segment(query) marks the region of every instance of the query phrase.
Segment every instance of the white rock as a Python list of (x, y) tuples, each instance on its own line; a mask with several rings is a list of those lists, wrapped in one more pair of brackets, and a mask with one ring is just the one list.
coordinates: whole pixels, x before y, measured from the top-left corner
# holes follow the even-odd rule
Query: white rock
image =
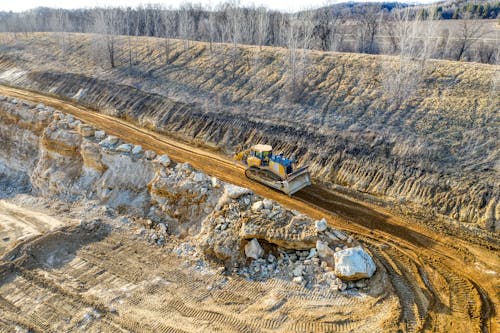
[(320, 232), (324, 232), (327, 228), (327, 223), (326, 219), (323, 218), (323, 219), (315, 221), (315, 226), (317, 231)]
[(254, 238), (249, 242), (245, 245), (245, 255), (249, 258), (258, 259), (263, 256), (264, 252), (263, 248), (262, 248), (257, 239)]
[(263, 205), (264, 209), (271, 209), (273, 208), (273, 204), (272, 200), (268, 199), (264, 199), (263, 201)]
[(180, 165), (181, 170), (186, 171), (184, 172), (190, 173), (194, 170), (193, 169), (192, 165), (186, 162), (181, 164)]
[(317, 252), (319, 256), (322, 260), (328, 264), (328, 266), (333, 267), (334, 265), (334, 256), (335, 252), (328, 246), (328, 243), (319, 240), (316, 242), (316, 246)]
[(145, 155), (144, 155), (148, 160), (152, 160), (156, 157), (156, 153), (154, 151), (150, 150), (146, 150)]
[(253, 203), (252, 208), (251, 206), (252, 211), (257, 212), (261, 211), (263, 207), (263, 202), (261, 201), (255, 201), (257, 202)]
[(167, 167), (171, 164), (171, 161), (169, 157), (168, 156), (164, 154), (165, 155), (158, 156), (155, 161), (164, 166)]
[(40, 103), (36, 105), (36, 109), (40, 110), (44, 110), (46, 107), (44, 104)]
[(317, 252), (316, 248), (311, 248), (307, 257), (306, 258), (306, 259), (310, 259), (314, 258), (317, 254)]
[(293, 275), (297, 277), (298, 276), (302, 276), (303, 274), (303, 268), (304, 268), (302, 264), (298, 264), (300, 265), (297, 265), (294, 269), (292, 273), (293, 273)]
[(159, 223), (158, 226), (159, 231), (163, 234), (166, 234), (167, 232), (167, 228), (165, 224), (163, 223)]
[(105, 131), (95, 131), (94, 135), (96, 139), (100, 140), (104, 139), (106, 135)]
[(217, 178), (215, 177), (211, 177), (211, 181), (213, 189), (214, 188), (219, 188), (220, 186), (220, 184)]
[(118, 142), (118, 138), (115, 136), (109, 135), (111, 136), (105, 137), (107, 138), (103, 140), (98, 144), (105, 147), (110, 147), (114, 145)]
[(249, 189), (230, 184), (226, 184), (224, 190), (224, 195), (232, 199), (236, 199), (242, 196), (243, 195), (251, 193)]
[(133, 149), (132, 150), (132, 154), (137, 155), (135, 154), (139, 154), (143, 151), (142, 146), (138, 145), (135, 145)]
[(339, 251), (334, 254), (335, 262), (335, 275), (345, 280), (356, 280), (370, 277), (374, 274), (376, 267), (371, 256), (360, 246), (349, 248), (345, 250)]
[(194, 174), (193, 181), (196, 182), (204, 182), (206, 180), (206, 176), (203, 173), (199, 172), (195, 172)]
[(294, 277), (292, 281), (295, 283), (300, 284), (302, 284), (303, 280), (303, 277), (301, 276), (297, 276), (295, 277)]
[(123, 144), (119, 145), (116, 149), (116, 151), (122, 152), (126, 152), (127, 153), (131, 151), (132, 149), (132, 145), (128, 144)]

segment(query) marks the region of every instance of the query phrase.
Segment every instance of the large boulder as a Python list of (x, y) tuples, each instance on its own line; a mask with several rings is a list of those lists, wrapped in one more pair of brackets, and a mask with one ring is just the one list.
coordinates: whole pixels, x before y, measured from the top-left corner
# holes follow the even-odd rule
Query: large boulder
[(360, 245), (356, 247), (339, 251), (334, 254), (335, 264), (335, 275), (344, 280), (356, 280), (366, 278), (370, 278), (374, 273), (376, 269), (376, 266), (371, 257)]
[(224, 190), (224, 195), (232, 199), (236, 199), (246, 194), (251, 193), (249, 189), (230, 184), (226, 184)]
[(253, 238), (251, 241), (246, 244), (245, 249), (245, 253), (246, 257), (256, 259), (258, 259), (263, 256), (264, 252), (264, 251), (257, 239)]

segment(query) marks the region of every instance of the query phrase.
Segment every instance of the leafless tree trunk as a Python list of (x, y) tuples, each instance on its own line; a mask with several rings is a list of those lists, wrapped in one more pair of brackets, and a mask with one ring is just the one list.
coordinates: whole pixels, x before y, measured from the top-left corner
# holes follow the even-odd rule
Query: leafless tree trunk
[(165, 64), (169, 64), (170, 44), (170, 39), (175, 35), (176, 15), (174, 11), (168, 10), (163, 10), (162, 13), (163, 28), (164, 46)]
[(415, 93), (423, 76), (427, 60), (433, 51), (434, 43), (431, 37), (433, 29), (433, 21), (431, 20), (424, 22), (418, 18), (412, 19), (410, 11), (408, 7), (394, 10), (392, 20), (396, 45), (399, 55), (397, 62), (395, 63), (390, 60), (382, 63), (382, 72), (384, 90), (391, 100), (392, 105), (397, 108)]
[(261, 7), (257, 9), (257, 45), (258, 45), (260, 50), (262, 50), (262, 46), (265, 44), (267, 36), (267, 32), (269, 24), (269, 21), (267, 11), (264, 7)]
[(378, 31), (381, 19), (382, 18), (380, 8), (377, 4), (372, 6), (366, 7), (361, 15), (358, 15), (358, 30), (357, 35), (358, 41), (358, 52), (364, 53), (375, 54), (378, 50), (378, 46), (375, 38)]
[(107, 53), (107, 57), (109, 61), (111, 68), (113, 68), (116, 66), (115, 61), (116, 41), (116, 37), (119, 31), (119, 25), (118, 18), (116, 14), (115, 10), (106, 8), (101, 8), (96, 10), (95, 26), (94, 27), (96, 33), (100, 34), (100, 37), (104, 39), (104, 42)]
[(457, 32), (455, 46), (455, 53), (454, 60), (461, 60), (468, 55), (471, 48), (484, 33), (481, 23), (476, 20), (472, 20), (469, 15), (465, 15), (459, 22), (459, 29)]

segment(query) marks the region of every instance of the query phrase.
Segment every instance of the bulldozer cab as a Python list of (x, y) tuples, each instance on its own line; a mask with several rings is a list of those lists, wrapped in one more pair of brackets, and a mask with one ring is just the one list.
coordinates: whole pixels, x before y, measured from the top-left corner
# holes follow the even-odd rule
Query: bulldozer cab
[(251, 147), (250, 156), (260, 160), (260, 166), (268, 166), (269, 164), (270, 159), (272, 155), (272, 146), (268, 145), (266, 145), (258, 144)]

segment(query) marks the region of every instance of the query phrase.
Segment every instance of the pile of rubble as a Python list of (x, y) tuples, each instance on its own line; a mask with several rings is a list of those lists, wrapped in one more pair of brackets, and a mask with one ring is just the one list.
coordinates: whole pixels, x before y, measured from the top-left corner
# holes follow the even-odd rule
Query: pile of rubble
[(342, 291), (349, 288), (364, 288), (368, 285), (366, 279), (371, 277), (375, 272), (376, 266), (371, 258), (360, 245), (356, 245), (352, 238), (340, 231), (328, 228), (324, 219), (316, 222), (316, 226), (319, 238), (327, 237), (336, 243), (335, 251), (329, 246), (329, 242), (318, 239), (315, 247), (308, 250), (296, 250), (277, 247), (267, 253), (255, 237), (247, 243), (244, 249), (248, 260), (243, 266), (235, 265), (234, 272), (248, 279), (259, 281), (264, 281), (271, 278), (277, 278), (292, 281), (307, 288), (326, 288)]

